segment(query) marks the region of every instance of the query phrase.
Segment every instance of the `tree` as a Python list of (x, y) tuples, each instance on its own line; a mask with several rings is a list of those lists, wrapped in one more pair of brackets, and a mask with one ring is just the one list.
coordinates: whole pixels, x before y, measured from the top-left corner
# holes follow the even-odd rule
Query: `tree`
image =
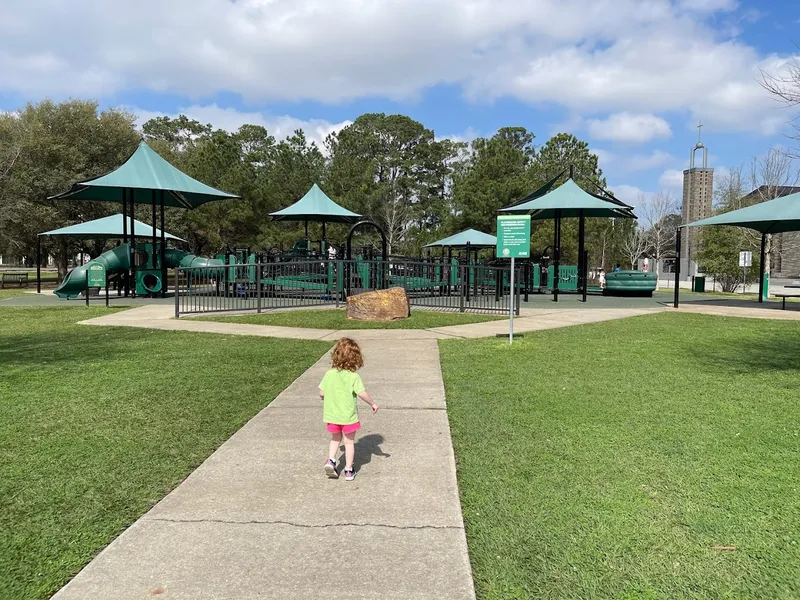
[[(794, 58), (785, 65), (785, 70), (783, 74), (769, 73), (762, 70), (761, 73), (762, 77), (761, 82), (762, 86), (776, 99), (790, 108), (797, 107), (800, 103), (800, 61), (796, 58)], [(800, 143), (800, 125), (795, 117), (790, 120), (797, 133), (793, 138)], [(798, 156), (796, 149), (791, 155)]]
[(497, 210), (519, 200), (534, 189), (530, 175), (530, 168), (535, 155), (533, 144), (534, 134), (521, 127), (501, 128), (492, 138), (476, 138), (471, 144), (471, 150), (457, 169), (453, 184), (453, 203), (458, 216), (457, 225), (458, 229), (471, 228), (490, 233), (495, 229)]
[(387, 115), (381, 114), (363, 114), (352, 124), (335, 134), (330, 135), (326, 141), (331, 158), (328, 181), (332, 196), (346, 207), (372, 218), (385, 228), (389, 253), (407, 245), (409, 232), (414, 228), (418, 231), (436, 226), (442, 219), (442, 202), (445, 191), (445, 182), (449, 167), (449, 154), (455, 149), (451, 143), (436, 142), (433, 131), (404, 115)]
[[(734, 292), (743, 279), (743, 272), (739, 264), (739, 253), (746, 245), (746, 241), (743, 236), (740, 228), (724, 226), (713, 226), (703, 228), (700, 237), (702, 243), (701, 250), (697, 253), (696, 257), (702, 271), (713, 275), (715, 281), (720, 282), (723, 292)], [(751, 272), (758, 272), (760, 262), (758, 254), (754, 253)]]
[[(0, 146), (12, 148), (13, 161), (5, 160), (6, 168), (0, 182), (0, 236), (2, 245), (12, 248), (19, 255), (33, 257), (37, 233), (73, 223), (95, 219), (118, 211), (120, 207), (109, 203), (62, 200), (46, 201), (48, 197), (67, 189), (76, 181), (101, 175), (118, 167), (135, 150), (139, 137), (135, 131), (133, 115), (114, 109), (99, 111), (97, 102), (74, 100), (58, 103), (47, 100), (37, 104), (29, 104), (14, 113), (0, 116), (0, 133), (3, 137)], [(63, 239), (57, 242), (45, 240), (43, 251), (55, 254), (61, 276), (66, 272), (68, 254), (77, 249), (76, 245)], [(101, 243), (90, 245), (92, 255), (102, 250)]]
[(650, 249), (656, 264), (656, 275), (660, 276), (660, 264), (664, 254), (670, 251), (674, 248), (677, 226), (680, 222), (680, 211), (677, 199), (671, 193), (660, 191), (650, 198), (640, 195), (637, 210), (645, 229)]
[[(737, 227), (721, 226), (702, 227), (699, 233), (700, 249), (696, 256), (701, 271), (712, 275), (721, 284), (723, 291), (733, 292), (742, 280), (742, 271), (738, 264), (739, 252), (752, 247), (751, 243), (746, 236), (746, 230)], [(718, 180), (715, 190), (716, 214), (721, 214), (741, 207), (741, 200), (744, 195), (744, 186), (741, 169), (733, 169)]]
[(622, 249), (630, 263), (631, 269), (635, 269), (638, 261), (641, 258), (647, 253), (650, 243), (648, 232), (639, 227), (634, 224), (629, 230), (623, 241)]

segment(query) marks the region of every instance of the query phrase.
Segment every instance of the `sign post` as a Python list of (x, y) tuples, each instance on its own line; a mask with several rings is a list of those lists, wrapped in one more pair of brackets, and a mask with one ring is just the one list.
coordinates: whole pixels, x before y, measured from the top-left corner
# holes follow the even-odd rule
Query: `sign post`
[(510, 284), (511, 288), (510, 297), (509, 345), (513, 343), (513, 321), (515, 309), (515, 258), (530, 258), (530, 239), (531, 219), (530, 215), (502, 215), (497, 217), (497, 236), (496, 257), (501, 258), (510, 258)]
[(746, 292), (746, 284), (747, 268), (752, 266), (752, 251), (741, 251), (739, 254), (739, 266), (743, 268), (743, 294), (747, 293)]
[(106, 269), (102, 264), (96, 263), (91, 263), (87, 269), (87, 281), (86, 298), (87, 306), (89, 303), (89, 290), (92, 288), (106, 288), (106, 305), (108, 305), (108, 298), (107, 294), (108, 290), (106, 282)]

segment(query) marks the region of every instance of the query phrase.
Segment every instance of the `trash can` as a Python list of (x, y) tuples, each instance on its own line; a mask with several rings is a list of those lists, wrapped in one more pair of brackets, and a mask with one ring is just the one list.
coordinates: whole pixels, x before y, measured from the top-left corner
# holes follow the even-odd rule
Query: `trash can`
[(705, 292), (705, 276), (695, 276), (693, 279), (693, 290), (691, 291), (698, 292)]

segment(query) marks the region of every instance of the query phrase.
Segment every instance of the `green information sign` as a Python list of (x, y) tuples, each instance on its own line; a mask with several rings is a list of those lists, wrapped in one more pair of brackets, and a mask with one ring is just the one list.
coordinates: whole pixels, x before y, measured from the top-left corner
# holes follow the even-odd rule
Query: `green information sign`
[(530, 215), (504, 215), (497, 217), (497, 239), (496, 254), (498, 258), (530, 258), (530, 241), (531, 219)]
[(88, 280), (87, 287), (92, 288), (102, 288), (106, 287), (106, 270), (104, 266), (100, 264), (94, 263), (89, 265), (87, 271), (87, 276)]

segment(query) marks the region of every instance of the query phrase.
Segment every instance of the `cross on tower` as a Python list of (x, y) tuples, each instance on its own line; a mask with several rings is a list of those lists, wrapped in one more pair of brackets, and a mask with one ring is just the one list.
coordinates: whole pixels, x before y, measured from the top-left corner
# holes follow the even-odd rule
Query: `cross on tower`
[(698, 123), (697, 129), (698, 127), (698, 143), (702, 142), (701, 141), (701, 129), (703, 126), (702, 122), (700, 120)]

